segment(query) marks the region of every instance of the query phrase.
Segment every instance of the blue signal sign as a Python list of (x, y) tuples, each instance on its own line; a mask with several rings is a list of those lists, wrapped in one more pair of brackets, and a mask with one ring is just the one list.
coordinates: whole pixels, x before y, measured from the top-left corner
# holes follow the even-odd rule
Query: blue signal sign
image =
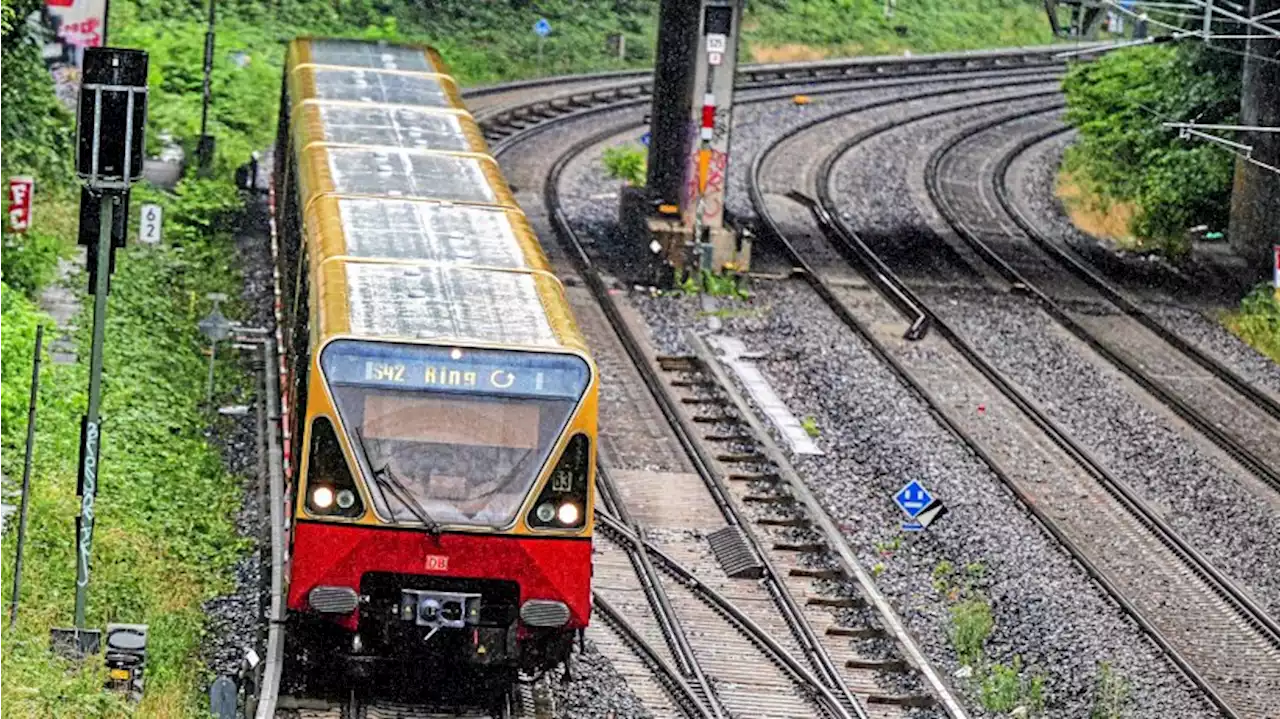
[(894, 496), (894, 500), (909, 518), (914, 519), (932, 502), (933, 498), (925, 488), (913, 479)]
[(651, 132), (647, 131), (641, 136), (640, 141), (645, 147), (649, 147), (651, 139)]
[(541, 18), (534, 24), (533, 29), (536, 34), (541, 37), (545, 37), (551, 34), (552, 29), (550, 24), (545, 18)]

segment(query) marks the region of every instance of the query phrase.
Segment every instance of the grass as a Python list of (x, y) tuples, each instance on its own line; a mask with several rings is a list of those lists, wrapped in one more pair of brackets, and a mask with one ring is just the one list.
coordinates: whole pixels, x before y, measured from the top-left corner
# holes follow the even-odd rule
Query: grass
[(952, 622), (952, 641), (961, 663), (972, 666), (978, 666), (983, 659), (985, 643), (994, 628), (994, 621), (990, 604), (983, 596), (976, 596), (962, 601), (950, 607)]
[(1270, 286), (1262, 283), (1243, 299), (1238, 310), (1227, 313), (1222, 320), (1227, 328), (1259, 352), (1280, 364), (1280, 304)]
[[(202, 604), (232, 587), (232, 568), (245, 547), (232, 522), (241, 497), (239, 480), (229, 475), (207, 434), (210, 418), (202, 409), (205, 365), (195, 323), (207, 310), (203, 297), (212, 290), (238, 295), (239, 280), (226, 222), (240, 203), (225, 179), (185, 183), (174, 196), (138, 187), (132, 205), (158, 201), (166, 207), (166, 246), (121, 251), (111, 293), (105, 363), (103, 448), (89, 613), (93, 627), (116, 621), (148, 623), (151, 633), (146, 697), (137, 708), (102, 690), (103, 668), (95, 662), (72, 668), (48, 650), (48, 628), (70, 624), (73, 598), (76, 459), (87, 378), (84, 364), (43, 366), (28, 542), (19, 625), (3, 632), (0, 717), (203, 717), (208, 674), (199, 655), (208, 630)], [(447, 0), (427, 5), (349, 0), (283, 0), (269, 4), (235, 0), (220, 8), (209, 126), (218, 143), (217, 178), (273, 139), (284, 43), (302, 33), (435, 43), (463, 83), (476, 84), (537, 75), (611, 69), (651, 64), (656, 1), (558, 0), (512, 6)], [(936, 0), (901, 9), (906, 34), (875, 18), (873, 2), (841, 1), (835, 15), (824, 15), (826, 2), (796, 0), (799, 17), (765, 5), (749, 16), (749, 52), (811, 52), (817, 54), (943, 50), (1037, 41), (1048, 32), (1023, 24), (1027, 2), (1000, 0), (1011, 11), (994, 17), (976, 0), (962, 0), (956, 8)], [(77, 194), (69, 177), (41, 177), (35, 200), (35, 231), (23, 242), (5, 241), (5, 278), (21, 286), (0, 288), (3, 309), (1, 465), (8, 477), (20, 476), (34, 325), (46, 321), (30, 299), (49, 278), (51, 259), (75, 243)], [(204, 15), (198, 3), (127, 0), (111, 4), (112, 45), (144, 47), (150, 52), (149, 147), (155, 151), (157, 134), (168, 132), (192, 153), (199, 126)], [(698, 291), (745, 299), (738, 277), (691, 277)], [(225, 391), (246, 387), (250, 379), (231, 363), (220, 364), (219, 385)], [(555, 28), (538, 58), (538, 41), (528, 28), (543, 15)], [(627, 37), (628, 55), (620, 60), (604, 49), (605, 36), (621, 32)], [(78, 320), (81, 357), (87, 357), (87, 313)], [(5, 567), (12, 564), (14, 542), (4, 542)], [(937, 22), (960, 15), (972, 16), (960, 24)]]
[[(231, 568), (245, 547), (232, 521), (241, 496), (238, 479), (229, 475), (206, 436), (209, 419), (201, 409), (205, 366), (188, 298), (216, 290), (235, 294), (239, 281), (225, 237), (178, 247), (129, 249), (121, 254), (112, 281), (105, 356), (102, 457), (88, 614), (90, 627), (117, 621), (146, 623), (150, 628), (147, 691), (137, 717), (198, 716), (206, 679), (199, 656), (206, 626), (202, 602), (231, 589)], [(47, 358), (43, 366), (24, 580), (18, 627), (4, 630), (2, 688), (4, 717), (123, 716), (134, 714), (117, 698), (102, 691), (102, 667), (92, 662), (77, 672), (48, 651), (48, 628), (71, 625), (75, 562), (73, 547), (79, 426), (87, 380), (86, 364), (54, 365)], [(34, 325), (49, 322), (22, 293), (3, 287), (3, 464), (6, 475), (20, 477)], [(219, 385), (244, 387), (249, 380), (231, 363), (225, 363)], [(88, 357), (88, 308), (78, 322), (80, 357)], [(12, 566), (14, 542), (4, 545), (5, 567)]]
[(1064, 169), (1059, 174), (1054, 193), (1062, 202), (1073, 224), (1081, 230), (1095, 237), (1112, 241), (1121, 249), (1132, 250), (1148, 249), (1141, 238), (1136, 237), (1130, 228), (1138, 211), (1137, 206), (1131, 202), (1116, 201), (1108, 202), (1090, 190), (1088, 183), (1080, 180), (1078, 174)]
[(801, 427), (810, 438), (816, 438), (820, 436), (821, 431), (816, 419), (811, 416), (806, 416), (801, 421)]
[(749, 57), (755, 62), (776, 62), (819, 59), (834, 56), (938, 52), (989, 47), (1043, 44), (1053, 41), (1042, 3), (1019, 0), (900, 0), (891, 18), (884, 15), (884, 0), (791, 0), (787, 2), (752, 3), (744, 25), (744, 39)]
[(1098, 669), (1094, 704), (1089, 715), (1090, 719), (1122, 719), (1127, 716), (1127, 709), (1130, 691), (1130, 686), (1127, 680), (1116, 672), (1109, 662), (1100, 662)]

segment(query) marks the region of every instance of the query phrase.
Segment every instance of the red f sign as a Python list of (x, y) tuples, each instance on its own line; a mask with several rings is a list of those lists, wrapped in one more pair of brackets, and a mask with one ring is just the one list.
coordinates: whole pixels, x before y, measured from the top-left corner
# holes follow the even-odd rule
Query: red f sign
[(33, 178), (24, 176), (10, 177), (9, 186), (9, 221), (10, 229), (15, 232), (24, 232), (29, 228), (31, 219), (31, 207), (34, 182)]

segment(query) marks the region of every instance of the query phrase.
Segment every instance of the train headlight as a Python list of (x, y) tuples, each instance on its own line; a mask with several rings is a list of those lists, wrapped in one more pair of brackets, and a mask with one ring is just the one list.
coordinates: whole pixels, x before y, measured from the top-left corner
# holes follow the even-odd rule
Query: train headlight
[(557, 512), (557, 518), (563, 525), (573, 526), (578, 523), (580, 512), (579, 508), (573, 503), (566, 502), (560, 506)]
[(317, 509), (326, 510), (333, 506), (335, 497), (332, 489), (326, 486), (318, 486), (312, 490), (312, 503)]
[(590, 439), (584, 434), (576, 434), (569, 441), (526, 516), (526, 521), (532, 529), (559, 530), (577, 530), (583, 528), (590, 512), (589, 497), (591, 458)]
[(339, 508), (344, 510), (348, 510), (355, 504), (356, 498), (354, 492), (348, 489), (343, 489), (338, 492), (336, 496), (336, 501)]

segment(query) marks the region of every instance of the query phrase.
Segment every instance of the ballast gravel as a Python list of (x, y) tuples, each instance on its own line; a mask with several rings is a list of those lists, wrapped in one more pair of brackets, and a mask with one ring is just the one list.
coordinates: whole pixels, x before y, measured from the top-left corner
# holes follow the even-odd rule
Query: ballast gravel
[(631, 690), (624, 679), (590, 639), (585, 641), (585, 652), (575, 650), (571, 681), (563, 682), (557, 677), (550, 677), (546, 680), (554, 698), (556, 716), (562, 719), (652, 719), (653, 714)]
[[(1044, 676), (1045, 716), (1087, 718), (1095, 707), (1097, 682), (1104, 662), (1129, 685), (1128, 716), (1145, 718), (1217, 716), (1185, 679), (1015, 501), (988, 469), (930, 416), (926, 407), (802, 284), (789, 282), (756, 282), (750, 302), (717, 301), (724, 311), (709, 315), (698, 299), (632, 292), (630, 298), (647, 322), (659, 353), (685, 353), (681, 332), (714, 324), (767, 354), (759, 366), (795, 415), (815, 417), (824, 456), (792, 458), (797, 468), (842, 528), (865, 566), (875, 568), (881, 588), (892, 600), (927, 653), (966, 693), (973, 716), (997, 716), (982, 709), (978, 681), (964, 677), (950, 637), (951, 611), (969, 590), (989, 597), (995, 625), (986, 649), (991, 660), (1010, 664), (1018, 657), (1026, 677)], [(591, 238), (603, 263), (618, 252), (615, 203), (598, 196), (610, 183), (599, 170), (598, 149), (570, 165), (560, 187), (572, 223)], [(910, 479), (918, 479), (945, 500), (952, 513), (924, 534), (902, 536), (900, 511), (889, 498)], [(793, 109), (776, 102), (754, 111), (752, 132), (735, 134), (735, 166), (747, 166), (753, 153), (794, 118)], [(739, 186), (730, 185), (729, 208), (747, 208)], [(780, 117), (778, 125), (769, 125), (771, 111)]]
[[(259, 456), (258, 404), (262, 400), (257, 371), (249, 371), (244, 388), (218, 388), (248, 407), (244, 414), (219, 417), (211, 438), (221, 449), (228, 471), (243, 479), (243, 502), (236, 519), (238, 532), (250, 543), (248, 551), (235, 565), (236, 585), (231, 593), (207, 601), (204, 607), (209, 619), (204, 652), (211, 674), (238, 679), (245, 667), (248, 651), (264, 657), (265, 619), (265, 586), (269, 585), (269, 577), (264, 577), (264, 567), (269, 567), (269, 557), (264, 556), (262, 546), (268, 535), (268, 515), (262, 502)], [(247, 316), (234, 318), (251, 327), (274, 329), (272, 271), (266, 225), (265, 202), (251, 201), (236, 235), (237, 254), (240, 259), (244, 282), (241, 298), (247, 310)], [(269, 156), (262, 166), (270, 167)]]
[[(1191, 307), (1171, 301), (1163, 293), (1150, 291), (1140, 287), (1129, 287), (1131, 291), (1146, 300), (1143, 306), (1163, 324), (1226, 365), (1246, 380), (1280, 395), (1280, 365), (1259, 353), (1223, 327), (1216, 319), (1223, 309), (1217, 306)], [(1068, 247), (1085, 249), (1095, 255), (1102, 242), (1075, 227), (1055, 193), (1057, 172), (1063, 153), (1073, 138), (1073, 133), (1064, 133), (1035, 144), (1012, 163), (1010, 170), (1013, 201), (1051, 238)], [(1186, 282), (1179, 286), (1186, 290)]]

